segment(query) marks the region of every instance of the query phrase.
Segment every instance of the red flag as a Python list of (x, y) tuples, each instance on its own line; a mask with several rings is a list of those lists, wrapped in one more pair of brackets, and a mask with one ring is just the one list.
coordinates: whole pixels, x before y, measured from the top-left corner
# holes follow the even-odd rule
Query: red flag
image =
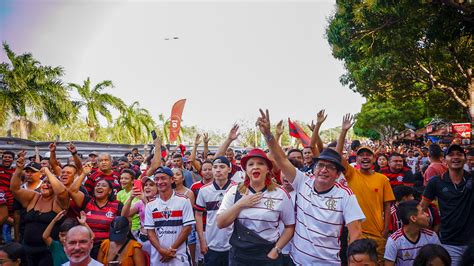
[(170, 143), (176, 141), (180, 131), (180, 127), (181, 119), (186, 100), (187, 99), (182, 99), (178, 101), (173, 105), (170, 120), (170, 130), (169, 135), (170, 133), (169, 139)]
[(289, 132), (290, 136), (300, 139), (304, 147), (306, 147), (310, 146), (310, 138), (304, 131), (301, 127), (300, 125), (295, 122), (291, 122), (291, 121), (288, 117), (289, 128)]

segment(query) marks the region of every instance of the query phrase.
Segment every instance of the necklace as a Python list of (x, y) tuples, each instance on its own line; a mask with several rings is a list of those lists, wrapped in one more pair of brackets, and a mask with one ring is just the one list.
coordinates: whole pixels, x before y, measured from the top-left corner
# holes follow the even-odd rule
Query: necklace
[[(455, 188), (456, 191), (462, 193), (463, 193), (466, 187), (467, 186), (463, 186), (461, 191), (459, 191), (458, 187), (453, 181), (453, 184)], [(458, 184), (462, 184), (463, 182), (465, 183), (466, 181), (464, 177), (463, 176), (463, 181)]]

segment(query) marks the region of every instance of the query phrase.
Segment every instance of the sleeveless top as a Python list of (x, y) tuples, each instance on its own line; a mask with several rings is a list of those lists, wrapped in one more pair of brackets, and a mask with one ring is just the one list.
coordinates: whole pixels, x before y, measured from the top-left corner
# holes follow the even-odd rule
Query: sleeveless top
[[(127, 245), (122, 251), (120, 255), (118, 256), (117, 260), (120, 260), (120, 265), (123, 266), (134, 266), (133, 256), (135, 248), (141, 249), (142, 245), (136, 241), (132, 239), (127, 243)], [(102, 261), (100, 262), (106, 265), (108, 264), (108, 256), (110, 244), (110, 240), (108, 238), (101, 243), (100, 250), (103, 252), (104, 256)]]
[[(24, 239), (24, 244), (30, 247), (46, 247), (46, 246), (42, 238), (42, 235), (46, 228), (55, 217), (57, 213), (53, 211), (54, 200), (51, 201), (51, 210), (48, 212), (41, 212), (38, 210), (34, 210), (41, 196), (40, 195), (37, 199), (33, 208), (27, 211), (24, 218), (25, 220), (25, 228), (23, 237)], [(59, 225), (62, 222), (57, 222), (52, 231), (51, 237), (56, 240), (58, 239), (59, 231)]]

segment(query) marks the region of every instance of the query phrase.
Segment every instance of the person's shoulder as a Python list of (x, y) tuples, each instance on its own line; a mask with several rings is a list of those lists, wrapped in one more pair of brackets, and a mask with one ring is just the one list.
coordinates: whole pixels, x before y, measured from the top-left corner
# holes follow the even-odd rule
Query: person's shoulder
[(337, 189), (341, 192), (342, 192), (343, 195), (348, 196), (354, 195), (353, 191), (348, 187), (340, 183), (336, 182), (334, 186)]
[(97, 261), (92, 258), (91, 259), (91, 260), (88, 265), (89, 266), (103, 266), (103, 264)]
[(421, 233), (431, 237), (432, 236), (436, 234), (434, 231), (427, 229), (421, 229), (420, 233), (421, 231)]
[(403, 236), (403, 232), (401, 228), (399, 229), (392, 234), (391, 234), (389, 238), (393, 240), (394, 241), (398, 240), (399, 238)]
[(196, 189), (201, 188), (205, 185), (202, 185), (201, 181), (196, 181), (198, 182), (194, 182), (191, 186), (191, 188), (190, 186), (191, 190), (195, 190)]

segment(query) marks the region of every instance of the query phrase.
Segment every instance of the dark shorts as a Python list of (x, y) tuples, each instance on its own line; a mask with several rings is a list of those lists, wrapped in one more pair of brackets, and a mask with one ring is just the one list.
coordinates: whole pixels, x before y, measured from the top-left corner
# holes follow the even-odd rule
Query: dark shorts
[(204, 256), (204, 265), (209, 266), (228, 266), (229, 264), (229, 251), (221, 251), (223, 252), (215, 251), (209, 249), (207, 253)]

